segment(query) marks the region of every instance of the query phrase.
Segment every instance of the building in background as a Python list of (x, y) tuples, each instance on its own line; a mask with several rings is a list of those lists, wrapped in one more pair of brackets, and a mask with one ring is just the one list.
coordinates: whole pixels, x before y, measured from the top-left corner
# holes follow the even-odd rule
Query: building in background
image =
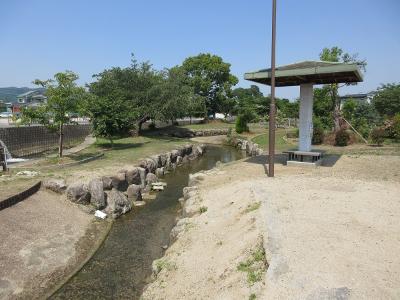
[(35, 91), (31, 91), (18, 95), (17, 97), (18, 105), (21, 107), (33, 107), (41, 105), (47, 102), (47, 98), (44, 94), (44, 90), (33, 90)]
[(370, 104), (373, 98), (376, 93), (377, 92), (373, 91), (368, 93), (350, 94), (346, 95), (340, 97), (341, 102), (340, 107), (341, 109), (343, 106), (346, 102), (351, 100), (357, 103), (363, 103)]

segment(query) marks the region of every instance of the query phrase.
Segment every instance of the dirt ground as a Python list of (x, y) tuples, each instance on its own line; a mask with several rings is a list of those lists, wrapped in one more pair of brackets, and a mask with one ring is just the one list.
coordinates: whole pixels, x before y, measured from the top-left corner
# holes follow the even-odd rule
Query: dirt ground
[[(200, 211), (194, 216), (180, 220), (177, 227), (179, 234), (176, 242), (171, 245), (163, 258), (155, 262), (159, 272), (154, 282), (149, 285), (143, 296), (144, 299), (400, 299), (400, 220), (400, 156), (341, 155), (326, 157), (324, 166), (313, 168), (287, 167), (278, 163), (275, 168), (275, 178), (266, 177), (264, 164), (266, 157), (262, 156), (220, 166), (217, 170), (201, 176), (195, 196), (186, 201), (190, 211)], [(244, 267), (253, 261), (260, 239), (262, 239), (267, 261), (262, 278), (257, 278), (257, 266)]]
[(0, 212), (0, 254), (0, 299), (41, 299), (52, 288), (64, 278), (85, 259), (92, 250), (105, 228), (105, 222), (94, 221), (94, 216), (86, 213), (76, 206), (57, 194), (50, 192), (40, 191), (28, 199)]

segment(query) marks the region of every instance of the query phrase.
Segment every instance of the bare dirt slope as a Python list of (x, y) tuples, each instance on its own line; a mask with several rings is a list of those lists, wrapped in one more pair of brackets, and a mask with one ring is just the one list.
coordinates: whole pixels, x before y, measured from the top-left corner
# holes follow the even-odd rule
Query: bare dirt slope
[(81, 259), (85, 257), (86, 251), (90, 250), (96, 237), (96, 232), (89, 230), (94, 227), (93, 217), (83, 212), (75, 205), (56, 194), (44, 191), (40, 191), (28, 199), (0, 212), (0, 229), (0, 299), (13, 299), (18, 298), (31, 299), (40, 298), (51, 287), (71, 271)]
[[(161, 270), (156, 279), (144, 293), (144, 299), (248, 299), (251, 295), (257, 299), (400, 299), (400, 220), (400, 156), (348, 156), (344, 155), (326, 162), (334, 166), (306, 169), (276, 165), (276, 178), (267, 178), (262, 163), (266, 157), (253, 158), (220, 167), (220, 171), (215, 171), (198, 182), (197, 201), (188, 200), (192, 208), (207, 207), (207, 211), (179, 221), (177, 241), (166, 251), (166, 255), (158, 264)], [(263, 241), (269, 267), (260, 281), (249, 280), (248, 272), (243, 271), (243, 263), (251, 260), (261, 237)], [(255, 203), (261, 203), (257, 210)]]

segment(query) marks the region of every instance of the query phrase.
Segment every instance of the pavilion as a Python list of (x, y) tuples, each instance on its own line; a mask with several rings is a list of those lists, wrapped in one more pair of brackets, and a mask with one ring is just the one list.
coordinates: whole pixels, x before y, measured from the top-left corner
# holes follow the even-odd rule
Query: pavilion
[[(313, 112), (313, 85), (339, 83), (354, 83), (363, 81), (362, 74), (357, 64), (353, 63), (325, 62), (323, 61), (304, 61), (275, 68), (275, 83), (276, 87), (293, 86), (300, 86), (300, 99), (299, 122), (299, 143), (298, 152), (307, 153), (308, 151), (312, 157), (311, 145), (313, 130), (313, 124), (312, 120)], [(244, 79), (263, 84), (271, 85), (271, 69), (265, 69), (254, 72), (249, 72), (244, 74)], [(303, 160), (303, 155), (300, 159)]]

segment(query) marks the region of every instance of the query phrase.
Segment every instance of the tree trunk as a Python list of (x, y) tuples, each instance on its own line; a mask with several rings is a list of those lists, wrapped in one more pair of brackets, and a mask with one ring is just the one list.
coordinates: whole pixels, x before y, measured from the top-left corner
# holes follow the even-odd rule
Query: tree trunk
[(148, 120), (150, 118), (146, 116), (144, 117), (142, 117), (138, 122), (138, 134), (139, 136), (142, 130), (142, 124)]
[(62, 158), (63, 154), (63, 123), (60, 123), (59, 128), (59, 152), (58, 150), (59, 154), (59, 158)]
[(340, 99), (338, 96), (337, 84), (332, 84), (331, 87), (331, 95), (334, 105), (333, 115), (334, 127), (334, 131), (336, 132), (340, 130), (340, 121), (341, 117), (340, 104)]

